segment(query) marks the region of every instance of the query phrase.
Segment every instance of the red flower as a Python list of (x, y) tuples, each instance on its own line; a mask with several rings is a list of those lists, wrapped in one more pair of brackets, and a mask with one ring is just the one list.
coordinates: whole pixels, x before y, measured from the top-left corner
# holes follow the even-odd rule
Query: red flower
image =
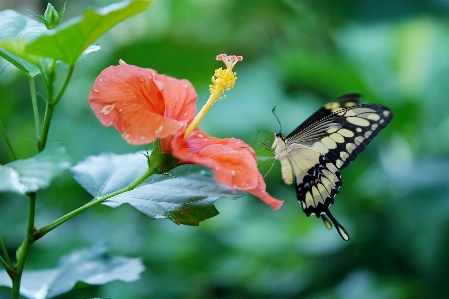
[[(168, 76), (162, 75), (151, 69), (145, 69), (126, 64), (121, 61), (119, 66), (112, 66), (105, 69), (95, 81), (89, 97), (91, 107), (102, 124), (106, 126), (114, 126), (128, 143), (137, 145), (150, 143), (159, 138), (161, 142), (161, 151), (170, 153), (179, 160), (178, 164), (192, 163), (205, 165), (213, 170), (216, 181), (229, 187), (247, 191), (256, 196), (268, 204), (274, 209), (280, 208), (283, 202), (272, 197), (265, 191), (266, 187), (262, 177), (257, 168), (257, 162), (254, 150), (241, 140), (233, 138), (220, 139), (212, 137), (192, 126), (198, 124), (205, 112), (195, 118), (195, 105), (197, 94), (191, 83), (186, 80), (179, 80)], [(214, 102), (220, 94), (216, 93), (215, 82), (211, 87), (211, 97)], [(235, 74), (228, 71), (227, 75), (231, 74)], [(216, 71), (227, 72), (220, 69)]]
[(197, 129), (185, 139), (183, 138), (184, 132), (178, 132), (174, 137), (171, 143), (173, 156), (177, 157), (181, 163), (200, 164), (207, 166), (213, 170), (216, 181), (220, 183), (237, 189), (244, 190), (252, 194), (271, 206), (273, 210), (277, 210), (282, 206), (283, 202), (272, 197), (265, 191), (266, 185), (261, 174), (258, 172), (256, 156), (254, 150), (244, 142), (238, 139), (232, 138), (219, 139), (214, 137), (210, 137), (204, 132)]
[(191, 121), (195, 115), (197, 94), (191, 83), (187, 80), (179, 80), (165, 75), (161, 75), (151, 69), (140, 68), (120, 61), (120, 65), (109, 67), (102, 71), (95, 81), (88, 98), (91, 107), (100, 121), (105, 126), (114, 126), (128, 143), (136, 145), (148, 144), (159, 138), (165, 138), (173, 135), (180, 130), (183, 126)]

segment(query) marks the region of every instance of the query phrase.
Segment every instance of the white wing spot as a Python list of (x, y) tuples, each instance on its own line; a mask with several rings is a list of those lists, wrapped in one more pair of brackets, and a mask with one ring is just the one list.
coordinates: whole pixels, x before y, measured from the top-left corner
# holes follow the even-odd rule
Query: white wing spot
[(354, 135), (355, 134), (351, 131), (347, 129), (341, 129), (337, 132), (341, 135), (345, 137), (353, 137)]
[(348, 122), (349, 122), (356, 125), (361, 126), (369, 126), (370, 124), (371, 123), (367, 120), (359, 117), (350, 117), (346, 118)]
[(343, 164), (343, 161), (339, 159), (337, 159), (336, 161), (336, 165), (339, 169)]
[(334, 133), (329, 136), (329, 137), (333, 139), (335, 141), (339, 143), (344, 143), (344, 139), (343, 136), (337, 133)]
[(354, 141), (355, 141), (355, 143), (357, 146), (361, 144), (365, 138), (360, 136), (359, 136), (357, 137), (356, 137)]
[(378, 121), (380, 118), (381, 117), (377, 114), (369, 114), (367, 118), (374, 121)]
[(337, 146), (336, 142), (332, 139), (329, 137), (325, 137), (321, 139), (321, 143), (325, 145), (327, 148), (331, 149), (335, 149)]
[(340, 152), (340, 156), (343, 161), (345, 161), (349, 156), (350, 155), (346, 152), (342, 152), (344, 151)]
[(346, 151), (347, 149), (348, 153), (352, 153), (352, 152), (356, 147), (357, 146), (353, 143), (347, 143), (346, 146)]

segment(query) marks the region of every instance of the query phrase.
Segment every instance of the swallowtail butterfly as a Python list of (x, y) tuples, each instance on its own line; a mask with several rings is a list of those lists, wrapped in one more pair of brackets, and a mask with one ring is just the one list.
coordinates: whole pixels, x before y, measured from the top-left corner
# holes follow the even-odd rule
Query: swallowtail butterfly
[(281, 162), (282, 177), (285, 183), (289, 185), (295, 182), (297, 198), (307, 216), (314, 215), (322, 218), (328, 228), (333, 227), (324, 215), (328, 216), (342, 238), (347, 241), (349, 236), (345, 229), (330, 212), (329, 206), (334, 203), (334, 198), (338, 193), (342, 183), (339, 171), (349, 165), (356, 157), (371, 141), (393, 118), (393, 112), (385, 106), (374, 104), (358, 104), (360, 94), (349, 94), (336, 99), (326, 104), (284, 138), (280, 131), (275, 133), (275, 139), (272, 147), (276, 158)]

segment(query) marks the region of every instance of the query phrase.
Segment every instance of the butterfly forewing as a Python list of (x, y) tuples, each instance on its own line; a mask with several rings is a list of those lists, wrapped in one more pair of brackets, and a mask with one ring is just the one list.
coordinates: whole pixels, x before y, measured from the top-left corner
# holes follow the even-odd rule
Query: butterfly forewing
[(286, 137), (287, 139), (301, 131), (305, 128), (314, 123), (322, 119), (343, 108), (354, 106), (358, 104), (360, 98), (360, 94), (349, 94), (344, 96), (343, 96), (332, 101), (326, 104), (313, 114), (294, 130)]
[(348, 241), (349, 237), (345, 230), (332, 215), (329, 210), (329, 205), (334, 203), (334, 198), (342, 184), (339, 170), (347, 166), (384, 127), (392, 120), (393, 114), (390, 109), (380, 105), (370, 104), (357, 105), (359, 98), (358, 94), (350, 94), (328, 103), (311, 116), (284, 139), (279, 133), (280, 138), (285, 142), (285, 147), (276, 151), (279, 160), (287, 158), (292, 168), (296, 186), (297, 197), (301, 204), (307, 216), (314, 215), (319, 217), (323, 214), (327, 214), (343, 239)]

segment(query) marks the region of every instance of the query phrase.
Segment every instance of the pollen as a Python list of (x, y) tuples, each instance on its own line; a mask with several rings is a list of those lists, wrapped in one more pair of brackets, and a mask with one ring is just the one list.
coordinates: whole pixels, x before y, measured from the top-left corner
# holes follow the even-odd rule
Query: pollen
[(184, 138), (187, 138), (190, 134), (198, 125), (207, 112), (217, 100), (225, 98), (224, 92), (233, 88), (237, 79), (236, 72), (233, 72), (232, 70), (236, 63), (243, 60), (243, 57), (234, 55), (221, 54), (216, 57), (216, 59), (225, 63), (226, 69), (221, 68), (217, 69), (211, 79), (212, 83), (209, 87), (210, 93), (209, 99), (196, 116), (192, 122), (187, 128), (184, 135)]

